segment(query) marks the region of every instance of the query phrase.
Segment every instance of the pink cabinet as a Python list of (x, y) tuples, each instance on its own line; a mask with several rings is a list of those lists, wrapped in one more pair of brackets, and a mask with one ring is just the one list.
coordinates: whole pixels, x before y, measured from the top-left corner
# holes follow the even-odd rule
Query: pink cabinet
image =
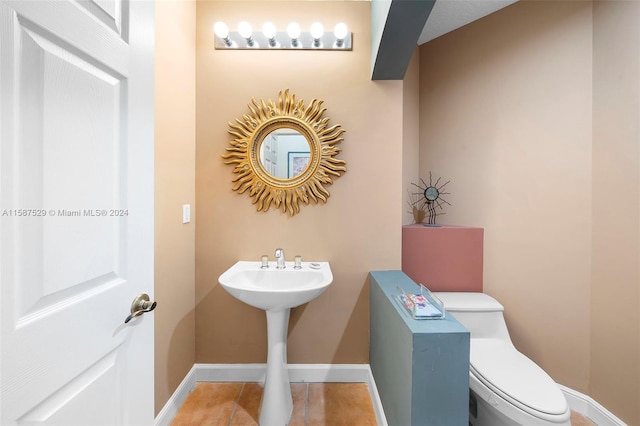
[(483, 239), (484, 229), (471, 227), (443, 225), (437, 226), (426, 226), (419, 224), (402, 226), (402, 269), (414, 282), (423, 284), (432, 291), (462, 291), (483, 292)]

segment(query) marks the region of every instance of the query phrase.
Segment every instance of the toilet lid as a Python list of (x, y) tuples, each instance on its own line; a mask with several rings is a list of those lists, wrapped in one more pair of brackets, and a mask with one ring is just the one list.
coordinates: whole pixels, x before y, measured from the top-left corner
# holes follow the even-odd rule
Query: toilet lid
[(470, 371), (488, 387), (508, 401), (535, 416), (537, 411), (551, 415), (560, 415), (566, 413), (568, 409), (566, 400), (560, 389), (550, 376), (531, 360), (515, 349), (511, 342), (497, 339), (471, 339), (470, 362)]

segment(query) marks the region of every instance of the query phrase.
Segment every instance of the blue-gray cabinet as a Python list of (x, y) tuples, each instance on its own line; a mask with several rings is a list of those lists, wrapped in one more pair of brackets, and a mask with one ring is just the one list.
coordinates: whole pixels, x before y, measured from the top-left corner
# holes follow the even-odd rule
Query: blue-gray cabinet
[(398, 287), (409, 293), (419, 292), (417, 284), (401, 271), (373, 271), (369, 273), (370, 295), (370, 364), (389, 426), (468, 426), (469, 385), (469, 331), (447, 312), (445, 319), (415, 320), (398, 302), (394, 297), (400, 293)]

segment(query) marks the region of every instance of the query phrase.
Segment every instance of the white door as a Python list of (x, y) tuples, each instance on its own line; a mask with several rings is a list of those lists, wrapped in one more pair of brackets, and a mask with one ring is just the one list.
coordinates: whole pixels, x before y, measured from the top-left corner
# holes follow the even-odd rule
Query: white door
[(153, 92), (154, 8), (152, 1), (130, 0), (0, 0), (0, 381), (1, 390), (0, 419), (1, 425), (144, 425), (153, 423), (153, 311), (124, 324), (133, 300), (139, 293), (153, 293)]

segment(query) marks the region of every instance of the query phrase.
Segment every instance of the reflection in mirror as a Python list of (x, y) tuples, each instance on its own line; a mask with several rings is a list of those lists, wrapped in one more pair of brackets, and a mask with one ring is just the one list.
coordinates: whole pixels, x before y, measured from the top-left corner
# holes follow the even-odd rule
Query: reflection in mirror
[(300, 133), (293, 129), (285, 127), (272, 131), (264, 138), (260, 147), (259, 154), (260, 162), (266, 172), (278, 179), (286, 179), (293, 178), (301, 174), (308, 166), (310, 155), (310, 145), (306, 138)]

